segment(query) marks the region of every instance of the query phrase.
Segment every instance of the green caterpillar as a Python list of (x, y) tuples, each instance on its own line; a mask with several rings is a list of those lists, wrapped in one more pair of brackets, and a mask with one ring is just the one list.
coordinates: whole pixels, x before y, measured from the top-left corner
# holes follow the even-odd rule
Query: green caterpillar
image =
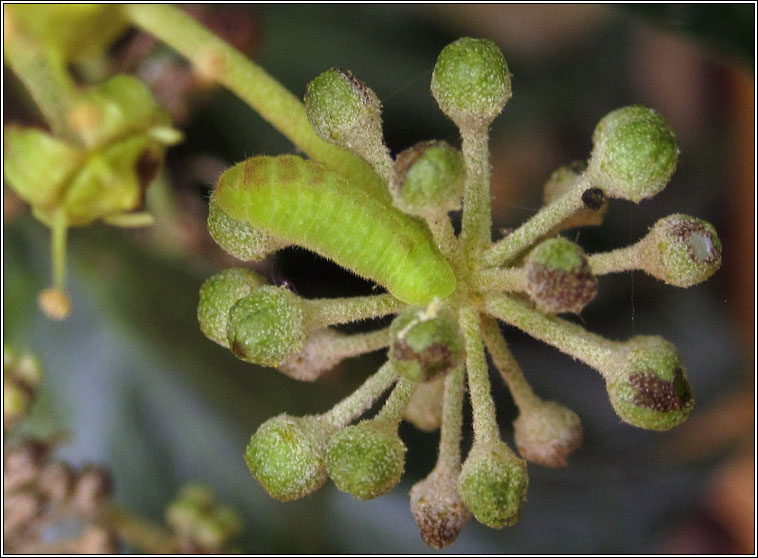
[(436, 248), (429, 230), (421, 223), (349, 184), (345, 178), (319, 163), (291, 155), (277, 157), (261, 156), (251, 158), (227, 170), (219, 179), (214, 196), (222, 210), (234, 219), (247, 222), (273, 236), (311, 250), (364, 277), (375, 281), (386, 288), (395, 297), (410, 304), (425, 305), (436, 297), (444, 298), (454, 290), (456, 282), (452, 269)]

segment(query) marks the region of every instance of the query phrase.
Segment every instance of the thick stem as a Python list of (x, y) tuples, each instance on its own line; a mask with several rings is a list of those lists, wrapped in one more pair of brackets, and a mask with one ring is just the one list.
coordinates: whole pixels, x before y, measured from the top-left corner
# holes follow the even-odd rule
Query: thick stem
[(464, 192), (461, 239), (464, 252), (469, 253), (473, 252), (477, 257), (485, 247), (489, 245), (491, 240), (490, 170), (489, 163), (488, 131), (486, 125), (482, 126), (461, 127), (462, 149), (466, 170), (466, 180)]
[(358, 187), (364, 188), (374, 196), (389, 202), (390, 196), (384, 183), (368, 164), (360, 158), (334, 145), (324, 142), (313, 132), (307, 119), (303, 103), (261, 68), (179, 9), (173, 6), (160, 4), (134, 4), (125, 7), (125, 11), (135, 24), (153, 35), (189, 59), (200, 72), (217, 81), (236, 94), (308, 156), (340, 172)]
[(474, 288), (481, 292), (494, 291), (512, 292), (515, 291), (526, 291), (526, 274), (524, 268), (509, 268), (507, 269), (488, 269), (480, 270), (473, 276), (472, 281)]
[(640, 244), (636, 244), (608, 252), (592, 254), (588, 256), (588, 260), (594, 275), (601, 275), (618, 272), (640, 269), (639, 254)]
[(584, 362), (603, 373), (613, 361), (620, 344), (589, 332), (577, 325), (553, 316), (545, 315), (533, 309), (526, 303), (504, 294), (491, 293), (484, 296), (484, 309), (488, 314), (520, 329), (535, 338), (543, 341), (555, 347), (576, 359)]
[(475, 444), (494, 444), (500, 441), (499, 430), (496, 419), (496, 412), (490, 389), (490, 385), (487, 366), (481, 334), (478, 314), (473, 308), (466, 306), (459, 311), (460, 323), (465, 342), (467, 378), (472, 407)]
[(436, 244), (442, 253), (449, 261), (458, 260), (460, 256), (459, 244), (448, 215), (445, 213), (425, 217)]
[(397, 374), (391, 364), (387, 362), (374, 374), (349, 396), (328, 411), (319, 417), (336, 430), (343, 428), (368, 408), (397, 378)]
[(530, 219), (485, 251), (482, 257), (482, 264), (487, 267), (496, 267), (508, 262), (517, 256), (526, 248), (530, 246), (539, 238), (547, 233), (555, 226), (584, 205), (582, 198), (583, 193), (589, 186), (588, 180), (583, 176), (573, 188), (542, 209)]
[(522, 412), (528, 408), (537, 405), (541, 400), (534, 392), (514, 357), (501, 333), (499, 323), (491, 317), (482, 317), (482, 328), (485, 344), (495, 365), (509, 389), (516, 404)]
[(403, 378), (399, 379), (390, 395), (381, 410), (374, 419), (375, 421), (395, 430), (396, 430), (402, 419), (403, 415), (418, 384)]
[(379, 350), (388, 347), (391, 341), (391, 337), (388, 327), (383, 329), (362, 333), (346, 335), (340, 335), (324, 342), (324, 351), (328, 350), (332, 354), (338, 355), (342, 358), (348, 358)]
[(449, 373), (445, 380), (445, 389), (443, 401), (442, 418), (440, 433), (439, 452), (437, 464), (435, 468), (450, 475), (456, 475), (460, 469), (460, 444), (462, 424), (462, 412), (464, 368), (462, 365)]
[(396, 313), (407, 305), (387, 293), (380, 295), (311, 300), (307, 301), (307, 310), (306, 314), (310, 329), (321, 329), (330, 325), (352, 322), (384, 316), (390, 314)]

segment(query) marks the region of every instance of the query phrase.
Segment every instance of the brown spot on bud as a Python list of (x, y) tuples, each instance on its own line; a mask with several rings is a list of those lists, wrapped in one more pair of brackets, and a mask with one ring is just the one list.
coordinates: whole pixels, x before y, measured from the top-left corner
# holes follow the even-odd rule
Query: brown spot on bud
[(651, 371), (633, 373), (629, 377), (629, 384), (635, 390), (634, 399), (635, 405), (663, 413), (678, 410), (691, 402), (692, 396), (689, 385), (684, 376), (682, 369), (678, 368), (674, 372), (674, 378), (670, 381), (663, 380)]
[(423, 499), (419, 499), (414, 515), (421, 536), (426, 544), (436, 549), (440, 549), (453, 543), (470, 517), (470, 513), (462, 502), (458, 502), (445, 507), (440, 507), (440, 502), (434, 501), (428, 502)]
[(353, 75), (351, 71), (339, 68), (333, 68), (333, 70), (340, 74), (362, 98), (364, 104), (368, 106), (372, 105), (375, 101), (375, 96), (368, 86)]
[(398, 340), (394, 343), (393, 350), (393, 354), (396, 359), (400, 361), (417, 361), (421, 370), (433, 372), (429, 377), (433, 377), (435, 372), (451, 369), (455, 363), (452, 353), (447, 345), (436, 343), (430, 345), (420, 352), (417, 352), (402, 340)]
[(606, 194), (599, 188), (591, 188), (584, 191), (582, 195), (582, 201), (585, 207), (594, 211), (600, 210), (603, 206), (606, 200)]
[(547, 312), (570, 312), (579, 313), (596, 295), (598, 288), (597, 279), (586, 264), (568, 272), (560, 269), (550, 268), (544, 265), (538, 264), (530, 265), (527, 272), (527, 278), (530, 296), (535, 300), (539, 308)]

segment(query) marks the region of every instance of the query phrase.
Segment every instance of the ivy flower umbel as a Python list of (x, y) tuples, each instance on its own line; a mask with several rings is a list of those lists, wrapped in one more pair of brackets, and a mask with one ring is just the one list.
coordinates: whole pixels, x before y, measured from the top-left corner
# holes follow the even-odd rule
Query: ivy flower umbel
[[(250, 269), (226, 270), (209, 279), (201, 288), (198, 315), (203, 333), (247, 362), (276, 367), (296, 379), (312, 381), (343, 359), (389, 347), (387, 363), (350, 396), (323, 414), (300, 417), (280, 415), (259, 426), (244, 455), (252, 474), (273, 497), (286, 502), (310, 494), (331, 477), (339, 489), (365, 500), (390, 491), (402, 477), (406, 449), (397, 431), (403, 417), (425, 430), (440, 428), (439, 460), (430, 475), (411, 489), (411, 510), (425, 542), (437, 549), (452, 543), (471, 515), (484, 524), (497, 529), (517, 522), (528, 486), (526, 461), (553, 467), (566, 465), (569, 454), (582, 443), (582, 430), (577, 414), (557, 402), (544, 400), (534, 393), (503, 338), (498, 320), (518, 328), (598, 370), (606, 381), (610, 402), (622, 420), (645, 429), (666, 430), (686, 420), (694, 401), (682, 360), (672, 345), (657, 336), (637, 336), (625, 341), (610, 341), (556, 315), (579, 312), (596, 296), (599, 275), (639, 268), (671, 285), (686, 287), (707, 279), (720, 265), (721, 244), (711, 224), (682, 214), (661, 219), (638, 244), (607, 253), (586, 255), (578, 245), (558, 235), (565, 228), (599, 223), (611, 197), (639, 202), (657, 194), (672, 177), (679, 154), (673, 133), (658, 112), (636, 105), (613, 111), (599, 122), (587, 164), (572, 164), (556, 171), (545, 186), (545, 206), (532, 218), (497, 242), (492, 242), (489, 179), (488, 127), (511, 96), (510, 74), (503, 55), (491, 40), (463, 38), (447, 46), (437, 60), (430, 87), (442, 111), (458, 125), (462, 140), (461, 152), (443, 142), (423, 142), (392, 159), (381, 134), (381, 106), (375, 93), (346, 70), (330, 69), (308, 84), (305, 101), (306, 115), (318, 137), (362, 157), (386, 186), (381, 188), (351, 167), (288, 155), (252, 158), (229, 169), (220, 178), (212, 197), (208, 226), (214, 238), (229, 253), (249, 262), (295, 243), (387, 288), (388, 294), (342, 299), (306, 300), (281, 287), (269, 286)], [(490, 389), (485, 350), (489, 352), (520, 409), (514, 427), (518, 454), (501, 439)], [(389, 328), (355, 335), (340, 334), (329, 326), (388, 315), (398, 315)], [(466, 387), (472, 400), (474, 444), (464, 460), (460, 451), (463, 394)], [(388, 390), (392, 391), (376, 416), (353, 423)], [(448, 212), (462, 208), (461, 234), (455, 234)]]

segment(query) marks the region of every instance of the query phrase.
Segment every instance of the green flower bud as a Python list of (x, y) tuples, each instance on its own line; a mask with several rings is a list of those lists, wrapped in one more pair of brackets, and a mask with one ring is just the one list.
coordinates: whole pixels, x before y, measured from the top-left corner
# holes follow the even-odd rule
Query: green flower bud
[(227, 327), (227, 337), (228, 345), (234, 355), (243, 360), (259, 365), (275, 367), (302, 350), (307, 334), (302, 304), (299, 297), (284, 287), (263, 286), (236, 302), (230, 309)]
[(644, 429), (662, 431), (667, 430), (685, 421), (694, 406), (692, 391), (680, 358), (674, 346), (659, 337), (653, 336), (638, 336), (629, 340), (620, 351), (619, 358), (622, 363), (609, 369), (605, 373), (607, 388), (611, 403), (621, 419), (630, 424)]
[(505, 60), (501, 52), (494, 42), (486, 39), (461, 38), (446, 46), (439, 55), (432, 75), (431, 90), (441, 110), (460, 127), (486, 126), (501, 112), (506, 102), (511, 96), (511, 76)]
[(68, 223), (73, 226), (86, 225), (97, 219), (113, 216), (139, 208), (144, 203), (144, 192), (157, 175), (163, 163), (164, 146), (156, 143), (148, 135), (140, 134), (111, 145), (103, 150), (91, 153), (85, 164), (68, 185), (62, 204)]
[(464, 503), (480, 523), (496, 529), (515, 524), (518, 520), (521, 508), (525, 498), (528, 485), (526, 463), (515, 455), (505, 443), (498, 442), (492, 445), (487, 444), (475, 445), (463, 465), (459, 480), (459, 493)]
[(315, 491), (323, 485), (327, 477), (324, 449), (326, 432), (322, 430), (313, 418), (294, 417), (283, 414), (270, 419), (261, 425), (251, 439), (245, 451), (245, 460), (252, 474), (271, 496), (280, 501), (289, 501), (298, 499)]
[(231, 268), (218, 273), (206, 280), (200, 288), (197, 315), (201, 330), (205, 336), (223, 346), (228, 348), (227, 337), (227, 327), (230, 308), (238, 301), (265, 284), (263, 278), (253, 271), (245, 268)]
[(680, 287), (689, 287), (706, 280), (721, 266), (721, 243), (713, 226), (706, 221), (685, 215), (675, 214), (660, 220), (651, 228), (650, 232), (640, 244), (640, 262), (645, 271), (668, 284)]
[[(86, 145), (91, 148), (111, 143), (121, 138), (155, 128), (161, 130), (170, 126), (170, 117), (155, 101), (148, 87), (138, 79), (127, 75), (118, 75), (85, 91), (72, 107), (69, 117), (69, 123), (78, 133)], [(177, 135), (170, 138), (170, 140), (179, 139)]]
[(459, 209), (464, 186), (465, 172), (462, 156), (459, 151), (442, 141), (428, 141), (419, 143), (399, 154), (396, 159), (390, 188), (392, 192), (395, 206), (407, 213), (419, 216), (433, 216)]
[(315, 133), (323, 140), (360, 153), (364, 152), (367, 146), (383, 146), (383, 137), (381, 121), (381, 105), (375, 93), (349, 71), (333, 68), (324, 72), (310, 82), (307, 86), (304, 100), (307, 117)]
[(463, 356), (463, 344), (459, 327), (454, 315), (446, 309), (438, 309), (434, 303), (426, 311), (413, 307), (409, 307), (399, 314), (392, 324), (390, 330), (393, 340), (390, 348), (389, 357), (398, 373), (402, 376), (414, 382), (424, 382), (447, 373), (459, 364)]
[(406, 447), (394, 430), (377, 425), (369, 420), (355, 425), (349, 426), (334, 436), (327, 451), (327, 472), (339, 489), (363, 500), (374, 498), (387, 492), (397, 485), (404, 471)]
[[(559, 226), (559, 230), (580, 227), (601, 225), (608, 208), (607, 198), (600, 188), (590, 188), (581, 196), (585, 206), (576, 210), (573, 214), (562, 221)], [(555, 170), (543, 187), (543, 205), (547, 206), (567, 192), (572, 191), (586, 169), (586, 161), (574, 161)]]
[(453, 543), (465, 525), (470, 520), (471, 514), (459, 496), (457, 486), (457, 476), (435, 469), (427, 478), (415, 484), (412, 488), (410, 494), (410, 507), (422, 538), (426, 544), (436, 549), (440, 549)]
[(630, 200), (636, 202), (652, 197), (664, 188), (673, 174), (677, 164), (678, 150), (674, 135), (659, 113), (642, 106), (629, 106), (611, 112), (602, 119), (597, 126), (593, 135), (594, 148), (589, 163), (588, 170), (591, 182), (612, 197)]
[(597, 280), (581, 247), (562, 237), (556, 237), (543, 242), (531, 251), (527, 258), (525, 266), (526, 276), (526, 290), (541, 311), (552, 313), (569, 312), (579, 313), (597, 294)]
[(285, 247), (288, 243), (277, 239), (243, 221), (239, 221), (232, 218), (221, 209), (214, 196), (211, 196), (209, 203), (209, 213), (207, 221), (207, 229), (211, 236), (222, 249), (233, 257), (243, 261), (257, 261), (261, 260), (273, 252)]
[(5, 178), (10, 186), (20, 197), (33, 206), (50, 207), (58, 203), (71, 175), (79, 168), (84, 157), (83, 152), (39, 129), (14, 126), (5, 126), (4, 131), (4, 168)]
[(552, 401), (541, 401), (530, 407), (524, 409), (514, 423), (514, 436), (516, 445), (520, 454), (528, 461), (549, 467), (562, 467), (566, 465), (568, 456), (581, 445), (583, 436), (580, 420), (574, 412), (564, 406)]

